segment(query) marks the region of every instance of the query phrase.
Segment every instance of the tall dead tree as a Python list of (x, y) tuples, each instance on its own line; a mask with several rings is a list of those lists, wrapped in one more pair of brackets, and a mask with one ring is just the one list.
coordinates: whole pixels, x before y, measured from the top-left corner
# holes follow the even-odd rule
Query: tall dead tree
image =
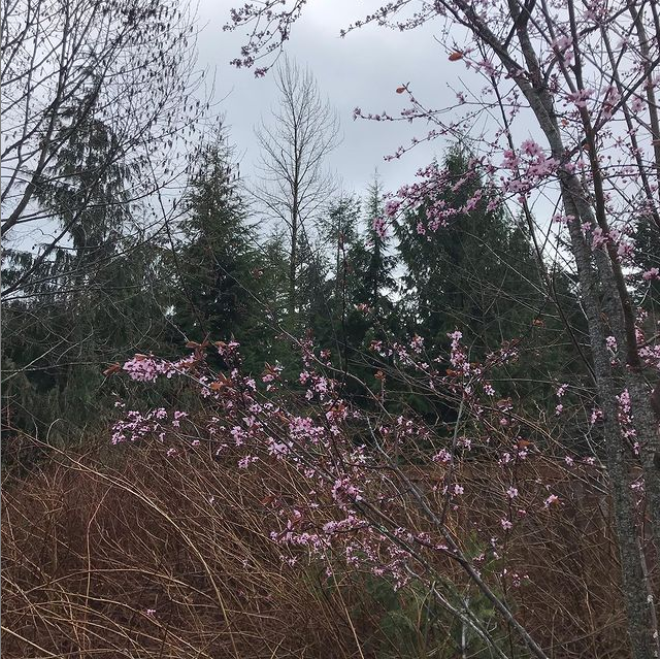
[(312, 73), (286, 57), (274, 73), (279, 96), (279, 107), (273, 111), (271, 121), (263, 121), (257, 132), (257, 138), (262, 151), (260, 164), (261, 178), (254, 195), (269, 217), (285, 225), (289, 243), (288, 312), (290, 322), (294, 322), (297, 311), (297, 284), (300, 261), (300, 247), (313, 220), (335, 189), (334, 179), (326, 167), (326, 158), (339, 142), (339, 125), (336, 113), (321, 95)]

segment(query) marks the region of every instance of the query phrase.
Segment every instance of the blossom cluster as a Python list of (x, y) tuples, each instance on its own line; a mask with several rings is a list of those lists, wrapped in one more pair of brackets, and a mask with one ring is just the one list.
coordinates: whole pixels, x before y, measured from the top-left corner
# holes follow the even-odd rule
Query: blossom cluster
[[(270, 536), (287, 564), (296, 564), (302, 557), (323, 563), (330, 575), (338, 561), (390, 578), (400, 588), (433, 556), (445, 559), (459, 558), (460, 545), (451, 545), (435, 523), (420, 527), (418, 516), (410, 516), (411, 504), (425, 505), (443, 515), (468, 515), (473, 492), (469, 472), (476, 455), (486, 456), (500, 483), (499, 495), (492, 504), (500, 513), (496, 526), (485, 526), (481, 531), (495, 542), (523, 530), (529, 516), (559, 513), (566, 502), (560, 490), (562, 469), (598, 469), (594, 458), (566, 455), (555, 461), (550, 478), (538, 478), (532, 484), (521, 476), (529, 470), (546, 470), (543, 450), (526, 432), (511, 397), (496, 397), (495, 371), (519, 359), (517, 341), (504, 342), (500, 349), (485, 356), (483, 363), (469, 358), (461, 330), (449, 333), (447, 354), (433, 358), (427, 354), (422, 336), (413, 335), (407, 343), (373, 342), (371, 350), (390, 359), (394, 369), (418, 374), (435, 390), (462, 402), (466, 417), (445, 439), (421, 419), (409, 414), (371, 416), (342, 397), (340, 384), (325, 371), (333, 366), (329, 351), (317, 350), (310, 339), (300, 344), (303, 367), (287, 384), (283, 367), (266, 365), (260, 379), (241, 372), (239, 346), (236, 342), (212, 344), (226, 361), (227, 373), (214, 373), (205, 362), (203, 351), (197, 345), (192, 356), (174, 362), (141, 355), (127, 362), (123, 369), (133, 380), (149, 383), (160, 377), (182, 377), (203, 399), (209, 415), (195, 420), (183, 410), (166, 410), (163, 406), (144, 413), (129, 409), (114, 426), (112, 443), (157, 440), (170, 461), (181, 460), (195, 450), (233, 459), (239, 471), (265, 470), (279, 462), (298, 473), (302, 485), (292, 492), (264, 499), (274, 525)], [(396, 455), (416, 456), (431, 487), (420, 493), (407, 483), (415, 477), (410, 467), (398, 465)], [(621, 398), (621, 428), (627, 438), (629, 406), (623, 394)], [(569, 386), (563, 383), (555, 393), (562, 400)], [(295, 386), (303, 389), (293, 397)]]

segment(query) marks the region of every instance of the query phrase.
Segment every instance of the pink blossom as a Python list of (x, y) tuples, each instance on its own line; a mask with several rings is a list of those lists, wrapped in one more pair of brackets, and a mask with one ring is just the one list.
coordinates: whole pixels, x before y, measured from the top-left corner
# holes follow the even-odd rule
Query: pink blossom
[(603, 418), (603, 411), (598, 408), (594, 408), (591, 413), (590, 418), (590, 425), (595, 425), (599, 420), (600, 422)]
[(503, 167), (512, 171), (516, 171), (520, 165), (520, 160), (512, 150), (504, 150), (503, 154), (504, 160)]
[(560, 498), (556, 495), (552, 494), (546, 498), (544, 502), (544, 507), (547, 508), (551, 505), (558, 502)]
[(644, 281), (660, 280), (660, 270), (656, 266), (642, 273), (642, 277)]
[(464, 448), (469, 451), (472, 447), (472, 442), (470, 438), (463, 436), (459, 438), (457, 443), (460, 447)]
[(336, 479), (332, 489), (332, 496), (337, 502), (342, 504), (361, 500), (362, 499), (360, 489), (350, 482), (348, 478)]
[(250, 466), (249, 465), (254, 463), (258, 461), (259, 459), (258, 457), (254, 456), (246, 456), (240, 459), (238, 463), (238, 467), (242, 469), (246, 469)]
[(592, 245), (592, 249), (597, 249), (601, 247), (607, 243), (609, 239), (608, 234), (604, 233), (601, 227), (597, 227), (593, 230)]
[(445, 449), (442, 449), (440, 452), (433, 456), (432, 461), (437, 462), (446, 463), (451, 462), (452, 458), (451, 453)]
[(418, 335), (415, 335), (410, 342), (410, 346), (413, 351), (417, 353), (421, 353), (424, 345), (424, 339)]
[(384, 219), (382, 217), (378, 217), (373, 220), (373, 228), (379, 238), (383, 239), (387, 238), (388, 233), (387, 230), (387, 226)]
[(543, 155), (543, 149), (535, 141), (531, 140), (525, 140), (521, 145), (521, 149), (524, 154), (532, 156), (538, 156)]
[(401, 201), (393, 200), (389, 199), (385, 204), (384, 213), (389, 217), (394, 217), (398, 212), (401, 207)]
[(644, 490), (644, 482), (641, 478), (634, 481), (636, 482), (631, 483), (630, 488), (634, 491), (643, 492)]
[(643, 110), (644, 106), (644, 102), (642, 97), (635, 95), (631, 104), (631, 109), (633, 113), (637, 114)]
[(187, 417), (187, 413), (178, 411), (174, 411), (174, 419), (172, 422), (172, 426), (176, 427), (180, 427), (180, 420), (185, 418)]
[(575, 104), (576, 107), (581, 108), (587, 108), (587, 101), (594, 95), (594, 90), (590, 89), (586, 89), (584, 90), (579, 90), (576, 92), (567, 94), (566, 98), (568, 102)]
[(553, 48), (562, 58), (565, 62), (570, 63), (573, 59), (574, 55), (572, 50), (573, 42), (571, 38), (565, 36), (561, 36), (554, 40), (551, 44)]

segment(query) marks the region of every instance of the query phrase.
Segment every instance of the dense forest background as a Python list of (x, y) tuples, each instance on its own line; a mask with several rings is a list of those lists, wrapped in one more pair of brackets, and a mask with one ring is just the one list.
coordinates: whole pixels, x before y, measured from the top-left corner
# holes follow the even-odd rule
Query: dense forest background
[[(285, 229), (272, 222), (264, 224), (241, 180), (228, 143), (229, 135), (224, 131), (198, 155), (186, 194), (180, 199), (181, 217), (156, 238), (145, 241), (122, 230), (139, 224), (131, 214), (143, 212), (126, 203), (116, 213), (104, 206), (86, 211), (69, 245), (55, 248), (50, 258), (34, 267), (33, 253), (6, 246), (2, 275), (6, 286), (23, 279), (19, 294), (10, 295), (3, 308), (3, 394), (4, 460), (13, 461), (12, 440), (23, 432), (69, 446), (102, 433), (114, 416), (118, 382), (103, 375), (107, 368), (140, 352), (169, 357), (184, 354), (190, 342), (238, 340), (248, 371), (257, 376), (268, 361), (295, 375), (300, 359), (294, 340), (307, 336), (336, 355), (341, 368), (372, 389), (384, 364), (368, 350), (373, 341), (404, 342), (418, 334), (433, 355), (449, 348), (449, 334), (460, 327), (475, 359), (482, 359), (508, 341), (518, 341), (525, 365), (506, 374), (504, 392), (554, 415), (556, 388), (565, 381), (589, 395), (588, 348), (584, 318), (570, 269), (562, 267), (562, 258), (540, 263), (522, 218), (503, 211), (487, 212), (488, 199), (470, 213), (455, 217), (450, 227), (433, 237), (416, 231), (424, 209), (403, 214), (386, 237), (378, 234), (372, 223), (381, 216), (387, 199), (376, 174), (371, 188), (359, 196), (332, 195), (300, 235), (296, 257), (296, 303), (290, 307), (290, 251)], [(658, 266), (657, 236), (641, 230), (635, 237), (640, 268)], [(471, 155), (463, 144), (449, 147), (442, 163), (457, 181), (466, 174)], [(637, 296), (653, 327), (658, 311), (660, 287), (639, 279)], [(433, 407), (422, 392), (401, 392), (397, 404), (433, 418)], [(63, 191), (38, 198), (55, 218), (69, 202)], [(107, 193), (122, 198), (123, 172), (117, 171)], [(350, 377), (346, 382), (347, 392), (359, 405), (364, 394)], [(449, 186), (439, 194), (450, 204), (461, 203)], [(477, 178), (462, 193), (466, 199), (484, 183)], [(68, 161), (61, 166), (77, 168), (82, 164)]]
[[(607, 10), (503, 2), (487, 23), (467, 0), (439, 2), (399, 24), (389, 23), (407, 3), (391, 3), (366, 20), (408, 31), (450, 14), (476, 43), (445, 45), (447, 65), (465, 65), (490, 85), (478, 102), (458, 94), (454, 120), (420, 103), (407, 82), (392, 91), (411, 105), (396, 120), (432, 123), (432, 132), (389, 157), (395, 160), (422, 142), (435, 143), (437, 157), (398, 190), (386, 189), (374, 162), (370, 185), (361, 191), (328, 165), (341, 140), (341, 121), (309, 69), (280, 51), (306, 2), (290, 13), (271, 2), (232, 10), (225, 32), (257, 24), (233, 65), (275, 78), (279, 101), (254, 129), (260, 163), (244, 178), (232, 132), (208, 94), (192, 48), (200, 26), (176, 0), (4, 0), (2, 22), (2, 444), (3, 640), (9, 657), (135, 658), (296, 657), (487, 659), (651, 659), (658, 656), (659, 438), (660, 216), (657, 206), (660, 121), (655, 98), (658, 13), (653, 3), (632, 0), (605, 20)], [(518, 140), (512, 124), (520, 114), (536, 120), (537, 139)], [(607, 32), (626, 32), (622, 54), (615, 57)], [(385, 112), (374, 116), (356, 108), (353, 119), (395, 121)], [(599, 89), (583, 89), (584, 71), (578, 53)]]

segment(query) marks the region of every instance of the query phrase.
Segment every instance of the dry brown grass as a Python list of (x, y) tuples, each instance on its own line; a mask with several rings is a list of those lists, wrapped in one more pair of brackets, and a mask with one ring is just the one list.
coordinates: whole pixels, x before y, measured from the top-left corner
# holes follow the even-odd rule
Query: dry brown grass
[[(281, 463), (237, 470), (235, 457), (217, 461), (202, 452), (182, 454), (175, 460), (166, 458), (161, 444), (115, 448), (111, 465), (96, 452), (81, 456), (58, 455), (36, 473), (4, 482), (2, 511), (3, 657), (147, 658), (342, 658), (383, 656), (384, 640), (378, 639), (383, 604), (369, 599), (361, 578), (347, 577), (342, 587), (328, 588), (320, 567), (289, 567), (280, 560), (280, 549), (268, 539), (275, 522), (264, 502), (269, 496), (302, 488), (300, 477)], [(616, 551), (602, 499), (587, 492), (576, 498), (575, 489), (558, 470), (555, 486), (568, 503), (561, 512), (526, 520), (504, 548), (508, 564), (529, 575), (532, 583), (507, 594), (521, 620), (554, 659), (618, 659), (629, 656), (619, 589)], [(498, 488), (497, 475), (485, 466), (460, 475), (472, 494), (451, 525), (465, 536), (478, 527), (483, 538), (498, 526), (501, 511), (490, 505)], [(457, 568), (439, 560), (437, 568), (459, 580)], [(447, 652), (421, 655), (453, 658), (450, 647)], [(532, 470), (519, 478), (537, 478)]]
[(88, 456), (51, 464), (20, 482), (6, 484), (3, 495), (3, 657), (214, 657), (360, 657), (341, 596), (330, 597), (314, 581), (313, 571), (295, 570), (281, 563), (277, 548), (268, 539), (268, 525), (261, 501), (271, 486), (256, 470), (242, 471), (195, 456), (174, 461), (165, 459), (159, 448), (130, 447), (113, 469)]
[[(559, 659), (619, 659), (630, 656), (622, 596), (620, 592), (618, 553), (612, 528), (613, 521), (609, 497), (602, 495), (602, 484), (594, 484), (578, 469), (566, 470), (553, 463), (542, 460), (517, 471), (516, 482), (521, 491), (537, 491), (541, 498), (549, 491), (533, 486), (539, 479), (560, 497), (560, 506), (536, 512), (517, 523), (509, 541), (500, 545), (509, 570), (529, 575), (529, 585), (507, 594), (515, 604), (517, 616), (551, 657)], [(470, 484), (466, 491), (479, 493), (480, 502), (471, 497), (460, 525), (466, 530), (478, 520), (483, 530), (492, 529), (493, 535), (502, 535), (496, 524), (500, 516), (487, 502), (498, 499), (505, 486), (498, 482), (500, 470), (496, 467), (473, 470), (463, 479)]]

